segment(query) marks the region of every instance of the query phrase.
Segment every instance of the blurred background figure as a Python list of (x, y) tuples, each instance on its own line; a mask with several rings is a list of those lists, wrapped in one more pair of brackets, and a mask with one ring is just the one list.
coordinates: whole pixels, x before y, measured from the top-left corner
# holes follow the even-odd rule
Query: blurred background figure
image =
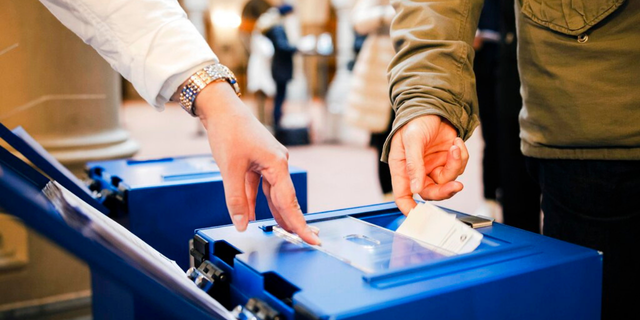
[(266, 101), (271, 98), (276, 94), (276, 85), (274, 78), (271, 74), (272, 59), (274, 55), (274, 47), (271, 41), (256, 29), (251, 35), (249, 56), (247, 68), (247, 91), (255, 96), (257, 107), (258, 119), (269, 128), (273, 132), (274, 128), (270, 125), (274, 120), (267, 119), (265, 110), (266, 108)]
[(256, 27), (256, 23), (259, 17), (272, 6), (264, 0), (248, 0), (242, 9), (241, 14), (241, 22), (238, 28), (238, 35), (247, 56), (246, 77), (246, 92), (253, 95), (255, 99), (257, 109), (256, 116), (271, 132), (272, 130), (270, 123), (271, 119), (266, 116), (267, 103), (275, 94), (275, 84), (270, 73), (271, 61), (274, 49), (272, 44)]
[(474, 70), (476, 77), (476, 83), (482, 136), (484, 140), (484, 146), (482, 164), (482, 176), (484, 201), (474, 214), (501, 219), (501, 207), (498, 201), (501, 192), (499, 155), (500, 149), (498, 144), (499, 126), (497, 115), (497, 83), (498, 57), (500, 36), (499, 32), (500, 20), (500, 0), (486, 0), (481, 15), (473, 46), (475, 51)]
[(290, 44), (282, 21), (283, 17), (293, 12), (293, 6), (284, 4), (270, 9), (260, 16), (257, 23), (257, 27), (273, 44), (274, 50), (271, 67), (271, 74), (275, 83), (276, 89), (274, 102), (273, 119), (273, 128), (277, 138), (281, 129), (280, 124), (282, 116), (282, 109), (286, 96), (288, 82), (293, 78), (293, 56), (297, 51), (296, 47)]
[[(378, 160), (381, 157), (384, 142), (390, 132), (393, 119), (393, 114), (388, 95), (387, 66), (394, 56), (395, 52), (389, 36), (389, 28), (395, 12), (388, 0), (359, 0), (354, 6), (352, 14), (352, 22), (356, 32), (359, 36), (354, 40), (359, 41), (366, 37), (355, 61), (351, 83), (351, 90), (347, 98), (347, 105), (344, 116), (346, 121), (352, 125), (372, 132), (370, 144), (376, 148)], [(393, 200), (391, 180), (388, 164), (378, 161), (378, 177), (385, 200), (389, 201)]]
[(498, 141), (500, 150), (499, 155), (501, 186), (501, 200), (503, 211), (503, 223), (536, 233), (541, 233), (541, 214), (540, 205), (541, 195), (539, 186), (528, 173), (525, 166), (525, 159), (520, 149), (519, 124), (518, 118), (522, 105), (522, 99), (520, 93), (520, 83), (517, 65), (517, 43), (514, 4), (514, 0), (500, 0), (500, 30), (501, 38), (499, 56), (497, 97), (498, 105)]
[(358, 56), (362, 48), (364, 41), (365, 40), (367, 35), (365, 34), (360, 34), (356, 31), (354, 29), (354, 33), (353, 50), (354, 56), (352, 60), (349, 61), (347, 67), (349, 71), (353, 71), (354, 66)]

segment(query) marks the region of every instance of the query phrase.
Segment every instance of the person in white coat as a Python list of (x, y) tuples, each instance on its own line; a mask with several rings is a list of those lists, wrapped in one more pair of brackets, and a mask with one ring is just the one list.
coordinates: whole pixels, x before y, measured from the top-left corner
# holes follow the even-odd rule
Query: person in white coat
[(283, 228), (296, 233), (304, 240), (315, 245), (320, 242), (316, 234), (307, 226), (297, 201), (292, 181), (288, 169), (288, 154), (286, 148), (279, 143), (252, 114), (239, 98), (234, 76), (227, 68), (221, 65), (207, 43), (189, 20), (177, 1), (154, 0), (40, 0), (44, 5), (68, 28), (90, 45), (116, 70), (129, 80), (144, 99), (160, 111), (168, 101), (178, 101), (191, 115), (199, 117), (207, 131), (212, 153), (219, 166), (223, 180), (226, 201), (233, 223), (239, 231), (245, 230), (249, 221), (255, 219), (255, 206), (259, 183), (262, 177), (263, 189), (274, 218)]
[[(357, 33), (367, 36), (359, 53), (354, 66), (350, 92), (347, 98), (347, 106), (345, 110), (345, 120), (352, 125), (362, 128), (371, 132), (371, 143), (376, 149), (379, 160), (381, 156), (384, 142), (390, 131), (393, 118), (393, 113), (388, 95), (387, 67), (395, 53), (389, 34), (390, 23), (395, 13), (388, 0), (359, 0), (354, 7), (352, 13), (352, 22)], [(378, 161), (378, 176), (383, 194), (387, 200), (393, 200), (391, 178), (388, 164)]]
[(274, 47), (270, 40), (266, 37), (257, 29), (252, 32), (250, 43), (250, 54), (247, 69), (247, 91), (255, 95), (258, 106), (258, 118), (265, 126), (268, 122), (265, 115), (265, 104), (267, 99), (273, 97), (276, 92), (276, 84), (271, 75), (271, 66), (274, 53)]

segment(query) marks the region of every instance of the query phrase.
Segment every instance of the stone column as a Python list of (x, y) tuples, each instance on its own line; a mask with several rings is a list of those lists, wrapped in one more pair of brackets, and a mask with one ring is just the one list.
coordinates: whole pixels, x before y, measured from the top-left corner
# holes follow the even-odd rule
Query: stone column
[(129, 134), (120, 126), (119, 111), (121, 104), (121, 86), (120, 77), (95, 51), (62, 25), (39, 1), (8, 0), (0, 2), (0, 82), (0, 121), (10, 128), (22, 126), (55, 157), (74, 172), (79, 173), (86, 162), (92, 160), (127, 157), (132, 156), (138, 149), (138, 145), (130, 139)]
[[(32, 0), (0, 0), (0, 122), (10, 128), (22, 126), (56, 158), (76, 174), (80, 173), (86, 161), (131, 156), (138, 150), (138, 146), (120, 125), (119, 112), (121, 105), (121, 84), (119, 75), (90, 47), (62, 25), (40, 2)], [(0, 304), (26, 302), (35, 306), (43, 306), (56, 303), (59, 308), (73, 308), (77, 317), (78, 311), (88, 313), (90, 286), (89, 270), (85, 264), (32, 231), (25, 233), (25, 226), (11, 218), (2, 215), (0, 229), (0, 257), (9, 262), (0, 266)]]

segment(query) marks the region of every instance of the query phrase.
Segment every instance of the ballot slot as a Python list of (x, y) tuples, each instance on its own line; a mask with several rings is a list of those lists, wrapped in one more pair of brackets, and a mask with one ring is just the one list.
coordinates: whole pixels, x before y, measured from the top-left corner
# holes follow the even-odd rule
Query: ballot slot
[(173, 162), (175, 158), (169, 157), (165, 157), (167, 158), (149, 159), (127, 159), (126, 162), (129, 165), (145, 165), (151, 163), (162, 163)]
[[(323, 243), (319, 246), (312, 246), (305, 243), (296, 235), (288, 232), (277, 226), (262, 226), (261, 229), (267, 233), (269, 229), (277, 236), (291, 243), (313, 249), (328, 255), (363, 272), (363, 280), (373, 286), (379, 288), (392, 287), (415, 281), (419, 278), (429, 278), (441, 276), (454, 271), (476, 265), (480, 266), (489, 261), (493, 263), (519, 258), (536, 253), (529, 250), (526, 243), (515, 245), (497, 238), (485, 235), (480, 245), (473, 253), (457, 254), (394, 232), (402, 223), (406, 217), (396, 209), (382, 212), (326, 217), (308, 221), (309, 226), (320, 229), (320, 238)], [(500, 260), (494, 257), (501, 256)]]
[(165, 181), (174, 181), (196, 179), (202, 179), (220, 176), (220, 169), (216, 162), (209, 156), (197, 156), (199, 157), (188, 158), (184, 160), (184, 163), (172, 170), (161, 175), (162, 179)]
[(219, 171), (206, 171), (204, 172), (190, 172), (175, 174), (166, 174), (160, 175), (164, 181), (177, 181), (181, 180), (200, 179), (208, 178), (217, 176), (221, 176)]
[[(531, 245), (524, 242), (516, 245), (484, 233), (481, 243), (475, 251), (465, 254), (444, 254), (439, 258), (426, 259), (400, 246), (392, 247), (401, 253), (393, 253), (392, 258), (393, 265), (388, 268), (381, 268), (374, 272), (370, 272), (363, 275), (363, 280), (373, 286), (382, 289), (401, 285), (422, 279), (435, 278), (465, 268), (471, 268), (489, 263), (493, 264), (524, 257), (539, 253), (531, 250)], [(405, 221), (406, 217), (400, 212), (396, 210), (395, 212), (388, 212), (384, 214), (368, 215), (357, 215), (358, 220), (377, 226), (397, 235), (394, 231)], [(479, 229), (492, 226), (493, 221), (488, 219), (481, 218), (468, 220), (480, 224)], [(458, 220), (466, 220), (467, 215), (444, 209), (452, 213), (456, 213)], [(351, 218), (356, 219), (356, 215)]]
[(439, 260), (456, 254), (451, 252), (410, 238), (364, 220), (349, 216), (344, 216), (335, 218), (313, 221), (309, 221), (309, 225), (320, 230), (321, 246), (311, 246), (303, 243), (298, 236), (284, 231), (281, 227), (274, 226), (273, 231), (276, 236), (295, 244), (308, 246), (314, 249), (329, 255), (366, 273), (371, 274), (419, 264), (423, 264)]
[[(108, 161), (88, 162), (86, 170), (88, 177), (92, 180), (105, 180), (104, 175), (118, 173), (132, 188), (155, 187), (162, 185), (170, 185), (188, 183), (202, 181), (212, 181), (220, 178), (220, 170), (216, 162), (212, 159), (211, 155), (195, 155), (197, 156), (175, 157), (169, 157), (157, 159), (131, 159), (115, 161)], [(96, 184), (96, 187), (110, 188), (112, 186), (104, 184)]]

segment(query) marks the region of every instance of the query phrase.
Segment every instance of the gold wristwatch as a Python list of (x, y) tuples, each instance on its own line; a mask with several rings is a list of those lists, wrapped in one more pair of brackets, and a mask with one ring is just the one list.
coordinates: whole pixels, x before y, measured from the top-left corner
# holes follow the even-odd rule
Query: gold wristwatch
[(196, 110), (194, 104), (195, 99), (202, 89), (212, 82), (225, 81), (230, 84), (238, 96), (240, 96), (240, 90), (233, 72), (227, 67), (221, 64), (218, 63), (209, 65), (198, 71), (191, 76), (180, 92), (179, 104), (183, 109), (196, 118)]

